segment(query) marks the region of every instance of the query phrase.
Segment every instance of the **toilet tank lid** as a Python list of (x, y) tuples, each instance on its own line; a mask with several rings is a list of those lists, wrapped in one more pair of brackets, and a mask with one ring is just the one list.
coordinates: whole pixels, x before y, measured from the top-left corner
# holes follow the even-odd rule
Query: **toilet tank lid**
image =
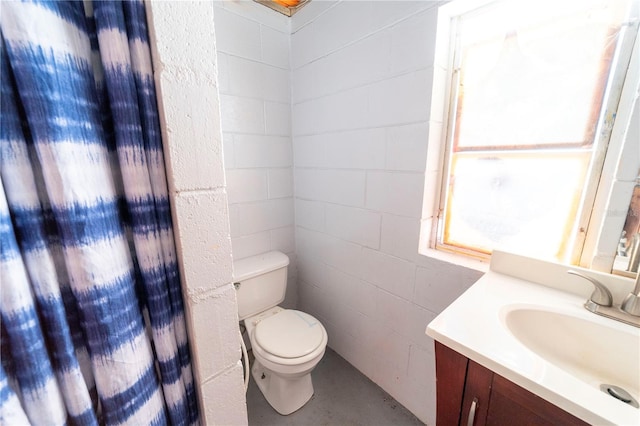
[(235, 261), (233, 263), (233, 282), (239, 282), (244, 281), (259, 275), (266, 273), (285, 267), (289, 264), (289, 259), (283, 252), (276, 251), (269, 252)]

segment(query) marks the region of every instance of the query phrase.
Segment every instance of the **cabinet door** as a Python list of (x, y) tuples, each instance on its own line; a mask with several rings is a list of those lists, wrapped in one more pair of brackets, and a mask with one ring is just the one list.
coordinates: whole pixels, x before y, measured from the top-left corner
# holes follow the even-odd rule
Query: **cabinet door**
[(467, 369), (468, 359), (457, 352), (435, 341), (436, 367), (437, 397), (436, 426), (457, 426), (459, 422)]
[(491, 400), (488, 408), (487, 419), (487, 425), (496, 426), (529, 425), (544, 426), (586, 426), (586, 423), (552, 404), (498, 375), (494, 374), (491, 392)]
[(490, 403), (493, 374), (493, 372), (471, 360), (469, 360), (468, 364), (466, 381), (460, 419), (460, 426), (483, 426), (487, 424), (487, 414)]
[(435, 342), (436, 360), (437, 400), (437, 426), (511, 426), (515, 425), (556, 426), (587, 426), (588, 424), (543, 399), (524, 389), (440, 343)]

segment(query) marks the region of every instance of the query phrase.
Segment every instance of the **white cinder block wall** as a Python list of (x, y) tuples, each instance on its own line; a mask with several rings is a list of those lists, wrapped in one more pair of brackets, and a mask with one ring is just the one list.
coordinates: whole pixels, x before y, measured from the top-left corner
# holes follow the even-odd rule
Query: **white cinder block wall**
[[(285, 251), (299, 267), (300, 306), (322, 319), (330, 335), (329, 345), (428, 424), (435, 424), (435, 388), (433, 342), (423, 333), (427, 323), (474, 281), (481, 273), (417, 255), (428, 136), (441, 126), (429, 121), (432, 77), (435, 70), (433, 60), (437, 1), (337, 1), (313, 0), (290, 20), (249, 0), (219, 2), (147, 2), (173, 211), (198, 394), (205, 424), (247, 424), (238, 345), (237, 308), (231, 280), (231, 242), (235, 259), (274, 249)], [(221, 102), (226, 181), (225, 187), (219, 107)], [(297, 299), (289, 294), (288, 303), (294, 307)], [(216, 57), (213, 21), (218, 45)]]
[[(214, 31), (213, 30), (213, 3), (196, 1), (162, 2), (146, 2), (149, 23), (155, 80), (158, 91), (159, 108), (177, 250), (177, 257), (182, 277), (187, 325), (193, 358), (193, 370), (203, 425), (241, 425), (247, 423), (246, 401), (244, 392), (236, 298), (232, 282), (231, 243), (223, 164)], [(192, 28), (198, 28), (198, 37), (193, 37)]]
[(294, 219), (291, 120), (290, 19), (252, 1), (215, 1), (214, 17), (217, 46), (225, 168), (229, 198), (233, 255), (235, 260), (272, 250), (280, 250), (291, 258), (286, 305), (292, 307), (296, 304)]
[(437, 10), (437, 2), (375, 1), (312, 1), (293, 17), (291, 38), (295, 203), (299, 295), (301, 308), (319, 317), (328, 330), (330, 346), (424, 421), (435, 425), (435, 377), (433, 342), (423, 333), (429, 321), (479, 277), (482, 273), (417, 254), (429, 130), (437, 127), (429, 123)]
[[(426, 422), (435, 423), (435, 385), (432, 341), (424, 335), (425, 324), (479, 276), (477, 272), (429, 259), (417, 254), (427, 140), (436, 10), (433, 2), (329, 2), (314, 0), (289, 20), (251, 2), (148, 2), (155, 47), (154, 57), (168, 163), (181, 270), (183, 274), (196, 378), (205, 421), (209, 424), (244, 424), (246, 417), (238, 350), (236, 304), (231, 282), (231, 238), (236, 259), (272, 249), (281, 249), (298, 261), (301, 307), (319, 317), (329, 330), (330, 346)], [(222, 167), (218, 101), (220, 105), (230, 208), (226, 210), (226, 191)], [(294, 162), (296, 247), (293, 241), (292, 181), (285, 174)], [(215, 22), (218, 56), (215, 50), (211, 22)], [(278, 75), (259, 85), (269, 72)], [(216, 79), (216, 58), (219, 62), (219, 88)], [(293, 160), (289, 144), (293, 128)], [(286, 115), (292, 103), (294, 116)], [(198, 38), (190, 32), (198, 27)]]

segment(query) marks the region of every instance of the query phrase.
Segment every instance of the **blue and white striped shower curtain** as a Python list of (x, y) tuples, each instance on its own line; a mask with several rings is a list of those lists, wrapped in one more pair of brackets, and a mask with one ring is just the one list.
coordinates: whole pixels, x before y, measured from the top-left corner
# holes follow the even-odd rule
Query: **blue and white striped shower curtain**
[(60, 425), (65, 424), (197, 424), (198, 418), (172, 230), (144, 7), (142, 1), (31, 1), (0, 1), (1, 56), (0, 189), (0, 309), (1, 315), (0, 424)]

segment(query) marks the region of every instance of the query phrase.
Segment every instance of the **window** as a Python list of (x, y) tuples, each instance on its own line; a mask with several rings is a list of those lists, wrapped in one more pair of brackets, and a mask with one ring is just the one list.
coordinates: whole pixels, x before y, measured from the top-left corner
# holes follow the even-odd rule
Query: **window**
[(432, 226), (431, 245), (437, 249), (480, 257), (487, 256), (496, 248), (538, 257), (578, 263), (608, 145), (611, 130), (637, 30), (637, 19), (629, 26), (634, 1), (583, 0), (572, 2), (494, 2), (456, 16), (451, 22), (448, 112), (444, 125), (446, 148), (437, 216)]

